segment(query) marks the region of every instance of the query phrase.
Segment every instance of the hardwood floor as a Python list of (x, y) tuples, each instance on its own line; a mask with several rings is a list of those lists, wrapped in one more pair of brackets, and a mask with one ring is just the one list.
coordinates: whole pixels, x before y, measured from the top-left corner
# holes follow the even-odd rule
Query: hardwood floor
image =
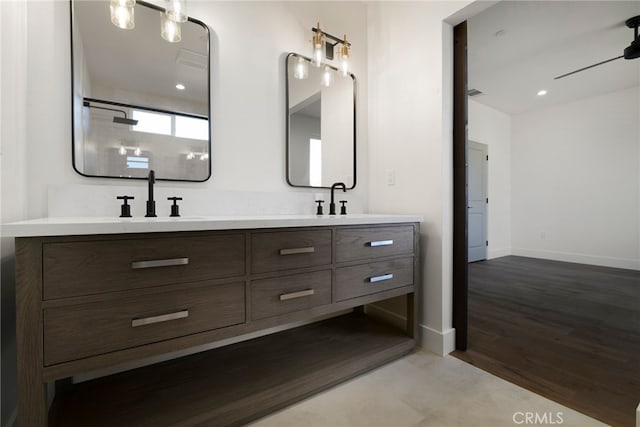
[(468, 335), (468, 351), (454, 351), (454, 356), (513, 383), (614, 426), (635, 426), (635, 409), (640, 401), (640, 271), (617, 269), (512, 256), (469, 264)]

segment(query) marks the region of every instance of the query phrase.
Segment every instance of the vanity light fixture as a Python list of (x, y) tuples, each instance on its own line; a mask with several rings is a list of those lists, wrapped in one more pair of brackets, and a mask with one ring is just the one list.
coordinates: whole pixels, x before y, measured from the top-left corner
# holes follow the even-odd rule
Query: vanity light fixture
[(117, 27), (123, 29), (133, 29), (135, 26), (134, 12), (135, 0), (111, 0), (110, 5), (110, 10), (111, 22)]
[(161, 12), (161, 37), (165, 40), (171, 43), (176, 43), (181, 41), (181, 26), (179, 22), (175, 21), (169, 16), (168, 12)]
[(298, 57), (298, 58), (295, 64), (294, 71), (294, 78), (299, 79), (299, 80), (306, 79), (308, 76), (308, 63), (306, 59), (302, 57)]
[(181, 41), (181, 23), (188, 21), (188, 16), (186, 12), (186, 0), (166, 0), (165, 5), (165, 12), (161, 13), (161, 34), (162, 38), (171, 43), (176, 43)]
[(350, 45), (347, 41), (346, 33), (344, 37), (342, 46), (340, 52), (340, 68), (343, 76), (347, 76), (349, 71), (349, 55)]
[(186, 156), (187, 161), (188, 160), (192, 160), (197, 158), (202, 161), (207, 160), (209, 159), (209, 155), (208, 152), (189, 152)]
[(142, 151), (140, 147), (122, 145), (118, 148), (118, 153), (123, 156), (125, 156), (130, 152), (128, 151), (132, 151), (134, 156), (140, 156), (142, 155)]
[(320, 28), (320, 23), (318, 22), (316, 28), (311, 29), (315, 33), (312, 40), (313, 46), (312, 62), (316, 67), (320, 67), (322, 60), (323, 54), (322, 49), (325, 44), (325, 37), (323, 33)]
[(313, 49), (312, 62), (316, 67), (321, 67), (323, 55), (328, 60), (334, 60), (334, 49), (336, 45), (340, 44), (340, 67), (342, 74), (346, 76), (349, 71), (349, 60), (351, 43), (347, 41), (346, 33), (342, 39), (341, 39), (320, 29), (320, 23), (318, 22), (317, 27), (311, 28), (314, 33), (312, 42), (313, 44)]
[(186, 9), (186, 0), (166, 0), (166, 13), (169, 18), (175, 22), (179, 23), (183, 23), (187, 21), (188, 17)]
[(328, 87), (333, 83), (333, 71), (328, 65), (324, 65), (324, 70), (321, 77), (321, 82), (323, 86)]
[[(188, 18), (186, 7), (186, 0), (166, 0), (165, 12), (161, 12), (161, 37), (167, 41), (173, 43), (181, 42), (181, 23), (187, 22)], [(137, 0), (110, 0), (110, 10), (111, 22), (117, 27), (123, 29), (133, 29), (135, 26), (134, 11)]]

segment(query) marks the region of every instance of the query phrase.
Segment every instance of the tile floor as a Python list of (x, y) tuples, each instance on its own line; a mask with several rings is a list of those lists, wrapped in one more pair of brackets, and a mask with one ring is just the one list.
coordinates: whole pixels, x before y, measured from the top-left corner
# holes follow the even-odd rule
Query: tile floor
[[(577, 427), (600, 426), (604, 424), (568, 408), (512, 384), (450, 356), (440, 357), (422, 350), (257, 421), (251, 427), (330, 427), (353, 426), (384, 427), (427, 426), (439, 427), (472, 426), (491, 427), (527, 425), (557, 425)], [(529, 424), (525, 417), (527, 412), (532, 413)], [(536, 412), (539, 418), (535, 424)]]

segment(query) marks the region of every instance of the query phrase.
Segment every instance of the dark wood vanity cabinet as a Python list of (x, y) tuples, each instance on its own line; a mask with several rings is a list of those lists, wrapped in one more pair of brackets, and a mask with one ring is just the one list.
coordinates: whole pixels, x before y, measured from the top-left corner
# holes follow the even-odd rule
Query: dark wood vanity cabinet
[[(76, 236), (26, 237), (16, 239), (19, 425), (23, 426), (160, 425), (206, 425), (215, 418), (215, 425), (235, 425), (244, 423), (408, 353), (415, 345), (414, 292), (418, 277), (418, 223), (376, 225)], [(263, 336), (210, 350), (77, 384), (65, 379), (82, 373), (120, 367), (146, 359), (251, 334)], [(406, 326), (400, 330), (366, 314), (366, 305), (398, 296), (406, 296)], [(47, 401), (46, 384), (60, 380), (52, 406)], [(179, 387), (186, 397), (177, 397), (161, 391)], [(283, 332), (261, 331), (288, 324)], [(288, 326), (295, 322), (304, 324), (293, 329)], [(251, 365), (264, 367), (258, 373)]]

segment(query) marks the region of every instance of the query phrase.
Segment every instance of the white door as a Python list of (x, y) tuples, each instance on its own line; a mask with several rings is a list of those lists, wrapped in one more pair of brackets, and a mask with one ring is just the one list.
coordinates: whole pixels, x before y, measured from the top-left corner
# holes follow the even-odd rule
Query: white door
[(487, 194), (487, 181), (488, 149), (487, 145), (469, 141), (468, 164), (468, 207), (467, 211), (468, 219), (468, 261), (471, 262), (487, 259), (487, 205), (488, 201)]

